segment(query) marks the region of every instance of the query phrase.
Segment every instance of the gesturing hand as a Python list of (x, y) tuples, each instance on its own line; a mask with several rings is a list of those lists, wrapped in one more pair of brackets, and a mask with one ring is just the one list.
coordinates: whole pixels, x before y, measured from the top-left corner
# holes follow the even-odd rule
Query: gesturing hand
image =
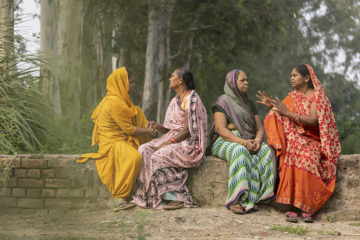
[(257, 101), (255, 102), (260, 103), (268, 107), (268, 108), (272, 108), (273, 106), (272, 102), (273, 98), (272, 95), (270, 98), (268, 95), (265, 91), (258, 91), (258, 94), (256, 94), (256, 97), (262, 101)]
[(272, 102), (273, 106), (272, 110), (279, 113), (280, 114), (284, 116), (287, 116), (289, 112), (289, 111), (286, 106), (282, 103), (278, 97), (275, 98), (277, 99), (273, 99)]

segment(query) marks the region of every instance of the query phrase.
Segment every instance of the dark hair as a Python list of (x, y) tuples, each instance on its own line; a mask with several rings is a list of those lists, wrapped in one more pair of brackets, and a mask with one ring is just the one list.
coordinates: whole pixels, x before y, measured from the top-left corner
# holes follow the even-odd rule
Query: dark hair
[(195, 88), (195, 83), (194, 81), (192, 72), (188, 69), (184, 68), (175, 69), (177, 70), (177, 75), (178, 77), (183, 79), (187, 88), (187, 89), (194, 90)]
[(131, 78), (133, 78), (133, 73), (127, 68), (125, 68), (127, 72), (129, 80)]
[(298, 73), (302, 75), (304, 77), (306, 77), (308, 74), (310, 81), (308, 83), (309, 87), (313, 89), (314, 89), (314, 88), (310, 74), (308, 69), (305, 64), (300, 64), (294, 67)]

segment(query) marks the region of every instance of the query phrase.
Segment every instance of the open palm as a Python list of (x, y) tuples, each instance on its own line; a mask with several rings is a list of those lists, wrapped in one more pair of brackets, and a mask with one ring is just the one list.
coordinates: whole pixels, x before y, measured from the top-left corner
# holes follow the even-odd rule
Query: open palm
[(261, 100), (255, 102), (260, 103), (268, 107), (268, 108), (272, 108), (273, 107), (272, 100), (273, 102), (273, 98), (268, 96), (268, 94), (264, 91), (258, 91), (258, 94), (256, 94), (256, 97)]

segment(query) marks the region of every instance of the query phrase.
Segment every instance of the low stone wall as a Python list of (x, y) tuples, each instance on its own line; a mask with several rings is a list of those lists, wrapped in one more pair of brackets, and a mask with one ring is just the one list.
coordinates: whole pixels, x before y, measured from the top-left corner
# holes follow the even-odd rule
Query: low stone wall
[[(318, 213), (318, 217), (340, 220), (360, 220), (360, 155), (343, 155), (338, 158), (338, 163), (336, 185), (334, 193)], [(192, 169), (189, 181), (189, 185), (192, 190), (193, 195), (202, 205), (211, 206), (224, 206), (227, 193), (227, 187), (228, 165), (224, 160), (208, 155), (202, 165), (197, 169)], [(282, 208), (283, 205), (273, 203), (272, 205), (277, 208)]]
[(9, 162), (12, 167), (10, 171), (10, 177), (4, 189), (4, 183), (0, 181), (0, 208), (48, 209), (57, 208), (69, 209), (86, 207), (100, 204), (111, 197), (103, 185), (98, 177), (95, 166), (94, 161), (90, 161), (85, 164), (78, 164), (74, 161), (79, 155), (28, 155), (8, 156), (0, 155), (0, 163)]
[[(6, 188), (3, 188), (3, 184), (0, 180), (0, 208), (7, 209), (15, 208), (32, 209), (53, 209), (57, 208), (66, 209), (89, 207), (105, 207), (112, 198), (105, 187), (101, 182), (97, 174), (94, 159), (82, 164), (75, 163), (75, 159), (80, 155), (42, 155), (20, 155), (16, 156), (0, 155), (0, 163), (10, 162), (11, 166), (10, 175)], [(224, 202), (227, 194), (227, 183), (228, 167), (226, 161), (211, 156), (207, 156), (199, 168), (191, 170), (188, 184), (195, 198), (200, 202), (201, 206), (224, 206)], [(348, 215), (358, 216), (360, 212), (359, 209), (360, 202), (358, 194), (360, 191), (360, 155), (343, 155), (338, 159), (337, 181), (335, 192), (323, 208), (321, 212), (325, 213), (339, 211)], [(337, 218), (341, 218), (340, 214)]]

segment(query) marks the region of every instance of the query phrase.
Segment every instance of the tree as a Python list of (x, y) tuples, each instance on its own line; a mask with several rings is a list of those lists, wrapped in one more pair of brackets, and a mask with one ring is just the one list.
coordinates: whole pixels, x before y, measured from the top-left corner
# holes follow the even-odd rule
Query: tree
[(41, 34), (40, 51), (41, 57), (43, 60), (40, 71), (41, 79), (41, 85), (42, 93), (50, 100), (54, 107), (54, 112), (58, 115), (56, 116), (61, 116), (62, 110), (61, 111), (60, 91), (57, 66), (58, 64), (57, 55), (58, 57), (58, 36), (57, 32), (58, 24), (58, 0), (41, 0), (41, 9), (40, 28)]
[(165, 99), (163, 94), (164, 90), (164, 72), (166, 73), (166, 64), (169, 64), (169, 60), (167, 52), (167, 44), (170, 44), (169, 33), (171, 13), (176, 1), (150, 0), (148, 18), (148, 25), (147, 42), (146, 57), (145, 74), (142, 107), (145, 114), (150, 119), (156, 119), (160, 122), (161, 111)]

